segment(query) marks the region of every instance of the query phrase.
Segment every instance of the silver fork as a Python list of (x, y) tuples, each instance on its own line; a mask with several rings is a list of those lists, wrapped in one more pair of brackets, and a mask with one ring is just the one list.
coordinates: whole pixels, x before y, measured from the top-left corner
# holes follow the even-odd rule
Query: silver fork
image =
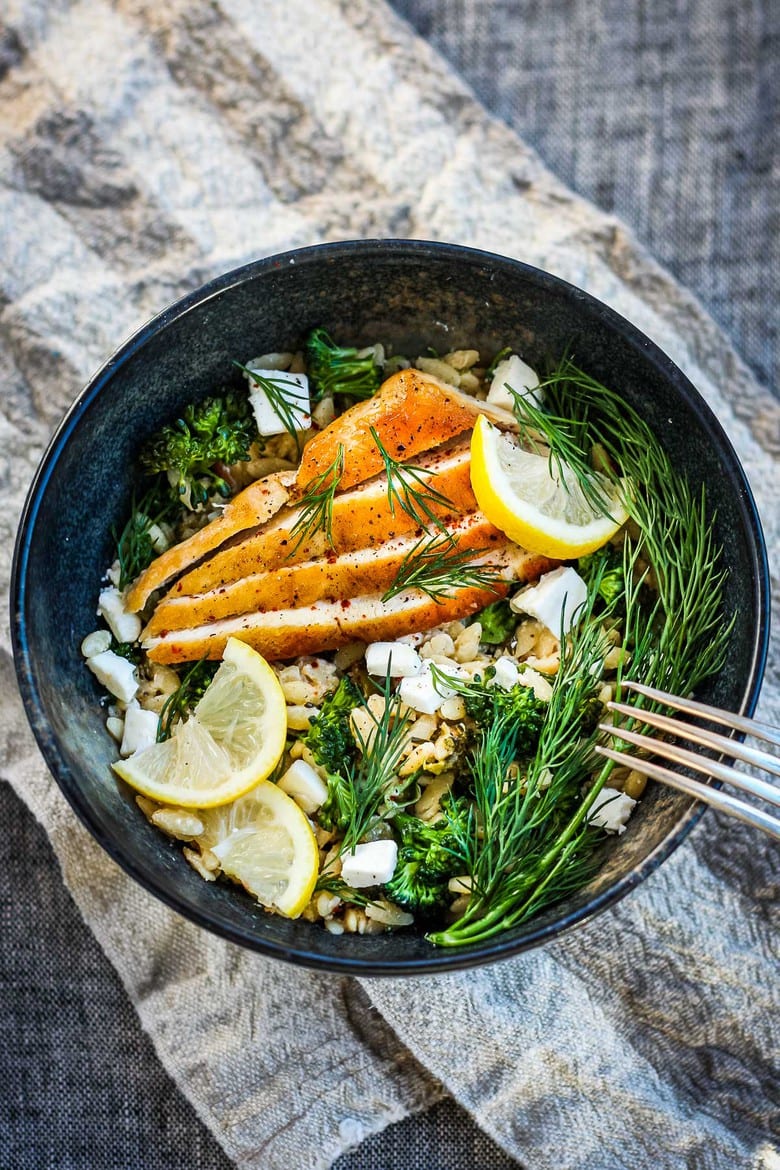
[[(700, 800), (761, 830), (780, 841), (780, 818), (705, 783), (663, 767), (645, 758), (600, 745), (595, 750), (600, 754)], [(655, 756), (693, 769), (776, 806), (780, 806), (780, 784), (738, 771), (728, 765), (665, 740), (661, 740), (617, 725), (601, 724), (600, 730)], [(628, 704), (613, 701), (606, 704), (610, 711), (661, 731), (744, 762), (780, 777), (780, 760), (767, 752), (692, 723)], [(694, 700), (672, 695), (633, 681), (622, 681), (622, 687), (675, 710), (684, 712), (780, 747), (780, 730), (758, 721), (718, 709)]]

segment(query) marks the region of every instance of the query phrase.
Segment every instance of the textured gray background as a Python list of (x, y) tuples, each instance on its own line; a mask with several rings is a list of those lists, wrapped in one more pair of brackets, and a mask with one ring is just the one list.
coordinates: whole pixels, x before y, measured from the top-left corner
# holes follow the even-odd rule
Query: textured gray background
[[(776, 377), (778, 235), (777, 66), (780, 5), (712, 3), (490, 3), (405, 0), (394, 5), (452, 63), (487, 106), (513, 125), (567, 183), (623, 219), (702, 300), (730, 334), (760, 377)], [(69, 901), (44, 834), (5, 786), (0, 793), (0, 814), (9, 831), (0, 836), (2, 946), (0, 950), (0, 1166), (15, 1170), (142, 1166), (160, 1170), (187, 1165), (197, 1170), (220, 1170), (230, 1164), (161, 1069), (108, 962)], [(513, 1164), (447, 1103), (420, 1119), (403, 1122), (339, 1162), (339, 1170), (384, 1170)], [(11, 35), (0, 44), (0, 70), (12, 64), (18, 50)]]
[(484, 105), (511, 125), (566, 184), (602, 208), (619, 216), (678, 279), (696, 293), (764, 383), (778, 390), (780, 306), (776, 285), (780, 264), (780, 5), (774, 0), (517, 0), (393, 0), (393, 5), (462, 75)]

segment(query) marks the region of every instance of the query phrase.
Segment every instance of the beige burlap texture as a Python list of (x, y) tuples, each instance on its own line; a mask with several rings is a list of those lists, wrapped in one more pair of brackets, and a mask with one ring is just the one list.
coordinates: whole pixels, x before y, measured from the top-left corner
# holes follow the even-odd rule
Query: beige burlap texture
[[(439, 60), (380, 2), (253, 0), (82, 1), (11, 0), (13, 22), (32, 49), (0, 83), (2, 292), (0, 452), (2, 583), (7, 595), (13, 536), (26, 488), (52, 428), (87, 378), (128, 333), (178, 295), (234, 265), (293, 246), (340, 238), (399, 236), (457, 241), (518, 257), (581, 285), (636, 323), (682, 367), (714, 409), (737, 449), (758, 498), (772, 559), (778, 551), (780, 414), (697, 303), (648, 258), (619, 224), (570, 194), (508, 129), (490, 119)], [(689, 841), (641, 889), (597, 920), (553, 945), (494, 967), (435, 979), (357, 981), (309, 973), (244, 952), (195, 928), (140, 890), (103, 853), (72, 815), (33, 744), (15, 687), (8, 631), (2, 634), (2, 771), (48, 831), (72, 896), (117, 970), (164, 1065), (238, 1166), (258, 1170), (324, 1167), (367, 1135), (450, 1092), (528, 1170), (611, 1170), (628, 1166), (777, 1167), (770, 1143), (775, 1025), (770, 852), (757, 835), (708, 815)], [(779, 657), (774, 649), (762, 698), (763, 718), (780, 724)]]

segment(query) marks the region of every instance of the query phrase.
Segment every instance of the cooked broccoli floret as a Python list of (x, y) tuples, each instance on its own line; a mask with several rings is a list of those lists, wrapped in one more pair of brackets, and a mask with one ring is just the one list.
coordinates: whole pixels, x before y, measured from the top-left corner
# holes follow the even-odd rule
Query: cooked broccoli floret
[(605, 706), (598, 697), (592, 696), (583, 701), (580, 712), (581, 726), (581, 733), (584, 737), (590, 735), (595, 729), (604, 716), (606, 710)]
[(381, 383), (382, 367), (377, 363), (373, 350), (362, 356), (357, 348), (338, 346), (323, 328), (314, 328), (308, 336), (303, 347), (314, 401), (320, 401), (323, 397), (340, 395), (356, 399), (368, 399), (377, 391)]
[(355, 806), (355, 791), (350, 778), (339, 773), (328, 772), (326, 780), (328, 793), (326, 798), (317, 813), (318, 822), (325, 830), (338, 830), (343, 832), (351, 822)]
[(318, 814), (319, 824), (328, 829), (336, 828), (343, 830), (350, 821), (354, 806), (355, 794), (348, 776), (350, 763), (355, 759), (356, 745), (350, 728), (349, 717), (352, 710), (362, 703), (362, 695), (351, 679), (345, 676), (340, 681), (336, 690), (324, 699), (319, 714), (313, 719), (307, 732), (301, 737), (303, 744), (309, 748), (318, 764), (327, 770), (328, 795)]
[(139, 643), (119, 642), (113, 637), (109, 649), (119, 656), (124, 658), (136, 665), (140, 664), (142, 656), (142, 651)]
[(579, 559), (577, 563), (577, 570), (589, 588), (598, 580), (597, 593), (606, 605), (613, 605), (625, 592), (624, 554), (621, 548), (612, 544), (607, 544), (593, 553)]
[(509, 721), (518, 734), (517, 751), (519, 755), (529, 755), (535, 750), (549, 704), (537, 697), (531, 687), (518, 684), (509, 689), (474, 681), (462, 692), (467, 712), (476, 722), (480, 729), (486, 730), (498, 719)]
[(335, 691), (324, 698), (319, 714), (311, 721), (309, 729), (302, 737), (302, 741), (313, 754), (318, 764), (330, 773), (339, 774), (343, 772), (345, 764), (354, 758), (356, 747), (350, 728), (349, 717), (352, 710), (363, 702), (361, 693), (349, 677), (345, 676), (340, 681)]
[(382, 889), (390, 900), (421, 918), (435, 916), (443, 910), (451, 899), (448, 889), (448, 879), (463, 872), (464, 862), (452, 821), (464, 821), (468, 814), (465, 802), (452, 802), (448, 806), (448, 817), (431, 824), (409, 814), (400, 813), (392, 823), (400, 838), (397, 866), (392, 878)]
[(489, 605), (475, 615), (472, 621), (479, 621), (482, 629), (480, 641), (486, 644), (493, 645), (503, 644), (514, 633), (518, 620), (518, 615), (512, 610), (508, 601), (502, 600)]
[(200, 403), (190, 404), (176, 421), (163, 427), (144, 444), (139, 459), (142, 469), (148, 473), (165, 473), (179, 500), (189, 509), (197, 510), (214, 491), (224, 496), (229, 495), (231, 489), (219, 471), (232, 464), (248, 458), (250, 446), (257, 437), (257, 428), (248, 397), (237, 392), (228, 392), (221, 396), (207, 398)]

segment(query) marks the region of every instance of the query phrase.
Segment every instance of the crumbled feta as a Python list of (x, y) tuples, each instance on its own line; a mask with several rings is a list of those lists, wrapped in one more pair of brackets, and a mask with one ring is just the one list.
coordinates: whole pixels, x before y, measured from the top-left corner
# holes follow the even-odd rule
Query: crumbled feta
[(101, 591), (99, 595), (97, 613), (104, 618), (118, 642), (134, 642), (139, 638), (142, 626), (141, 620), (139, 616), (126, 610), (123, 594), (115, 585)]
[(128, 705), (125, 715), (123, 733), (120, 750), (122, 757), (127, 757), (145, 749), (156, 742), (158, 726), (158, 714), (142, 708), (135, 703)]
[[(433, 714), (438, 711), (444, 702), (457, 694), (456, 689), (447, 685), (442, 679), (434, 680), (430, 661), (425, 659), (419, 674), (415, 676), (402, 678), (397, 692), (403, 703), (422, 714)], [(453, 678), (467, 677), (466, 672), (457, 667), (447, 667), (447, 674)]]
[(378, 840), (356, 845), (353, 851), (343, 856), (341, 876), (348, 885), (356, 889), (383, 884), (392, 878), (397, 863), (398, 849), (395, 840)]
[(413, 677), (421, 673), (423, 667), (422, 660), (416, 650), (409, 645), (396, 642), (377, 642), (367, 646), (365, 654), (366, 670), (371, 676), (400, 678)]
[(519, 395), (526, 396), (539, 408), (542, 404), (541, 394), (536, 392), (540, 384), (539, 378), (535, 371), (518, 356), (514, 354), (497, 365), (487, 396), (487, 402), (512, 412), (514, 405), (514, 399), (507, 388), (507, 384)]
[(278, 786), (292, 798), (305, 813), (314, 813), (325, 801), (328, 793), (327, 786), (315, 768), (302, 759), (296, 759), (278, 781)]
[[(311, 410), (308, 378), (305, 374), (259, 368), (250, 362), (246, 368), (266, 379), (272, 380), (289, 409), (290, 418), (296, 430), (304, 431), (311, 426)], [(282, 434), (288, 429), (282, 417), (263, 388), (251, 379), (247, 373), (246, 377), (252, 388), (250, 392), (250, 402), (257, 422), (259, 433), (264, 436)]]
[(123, 657), (108, 650), (86, 659), (86, 664), (103, 686), (118, 699), (128, 704), (135, 696), (138, 688), (133, 664)]
[(518, 683), (520, 673), (517, 664), (510, 658), (506, 656), (500, 656), (495, 663), (495, 674), (489, 681), (488, 685), (498, 686), (502, 689), (509, 690)]
[(626, 794), (614, 788), (604, 787), (597, 796), (591, 809), (588, 819), (589, 824), (602, 828), (609, 832), (621, 834), (625, 831), (625, 826), (637, 802)]
[(90, 658), (109, 649), (112, 641), (111, 635), (108, 630), (102, 629), (94, 631), (86, 636), (82, 641), (81, 646), (82, 655), (86, 658)]
[(572, 567), (561, 567), (541, 576), (537, 583), (523, 588), (510, 600), (511, 608), (516, 612), (526, 613), (540, 621), (557, 637), (568, 634), (587, 598), (587, 585)]
[(399, 636), (396, 640), (399, 644), (403, 644), (415, 647), (420, 646), (425, 639), (427, 635), (424, 631), (419, 631), (404, 635)]

